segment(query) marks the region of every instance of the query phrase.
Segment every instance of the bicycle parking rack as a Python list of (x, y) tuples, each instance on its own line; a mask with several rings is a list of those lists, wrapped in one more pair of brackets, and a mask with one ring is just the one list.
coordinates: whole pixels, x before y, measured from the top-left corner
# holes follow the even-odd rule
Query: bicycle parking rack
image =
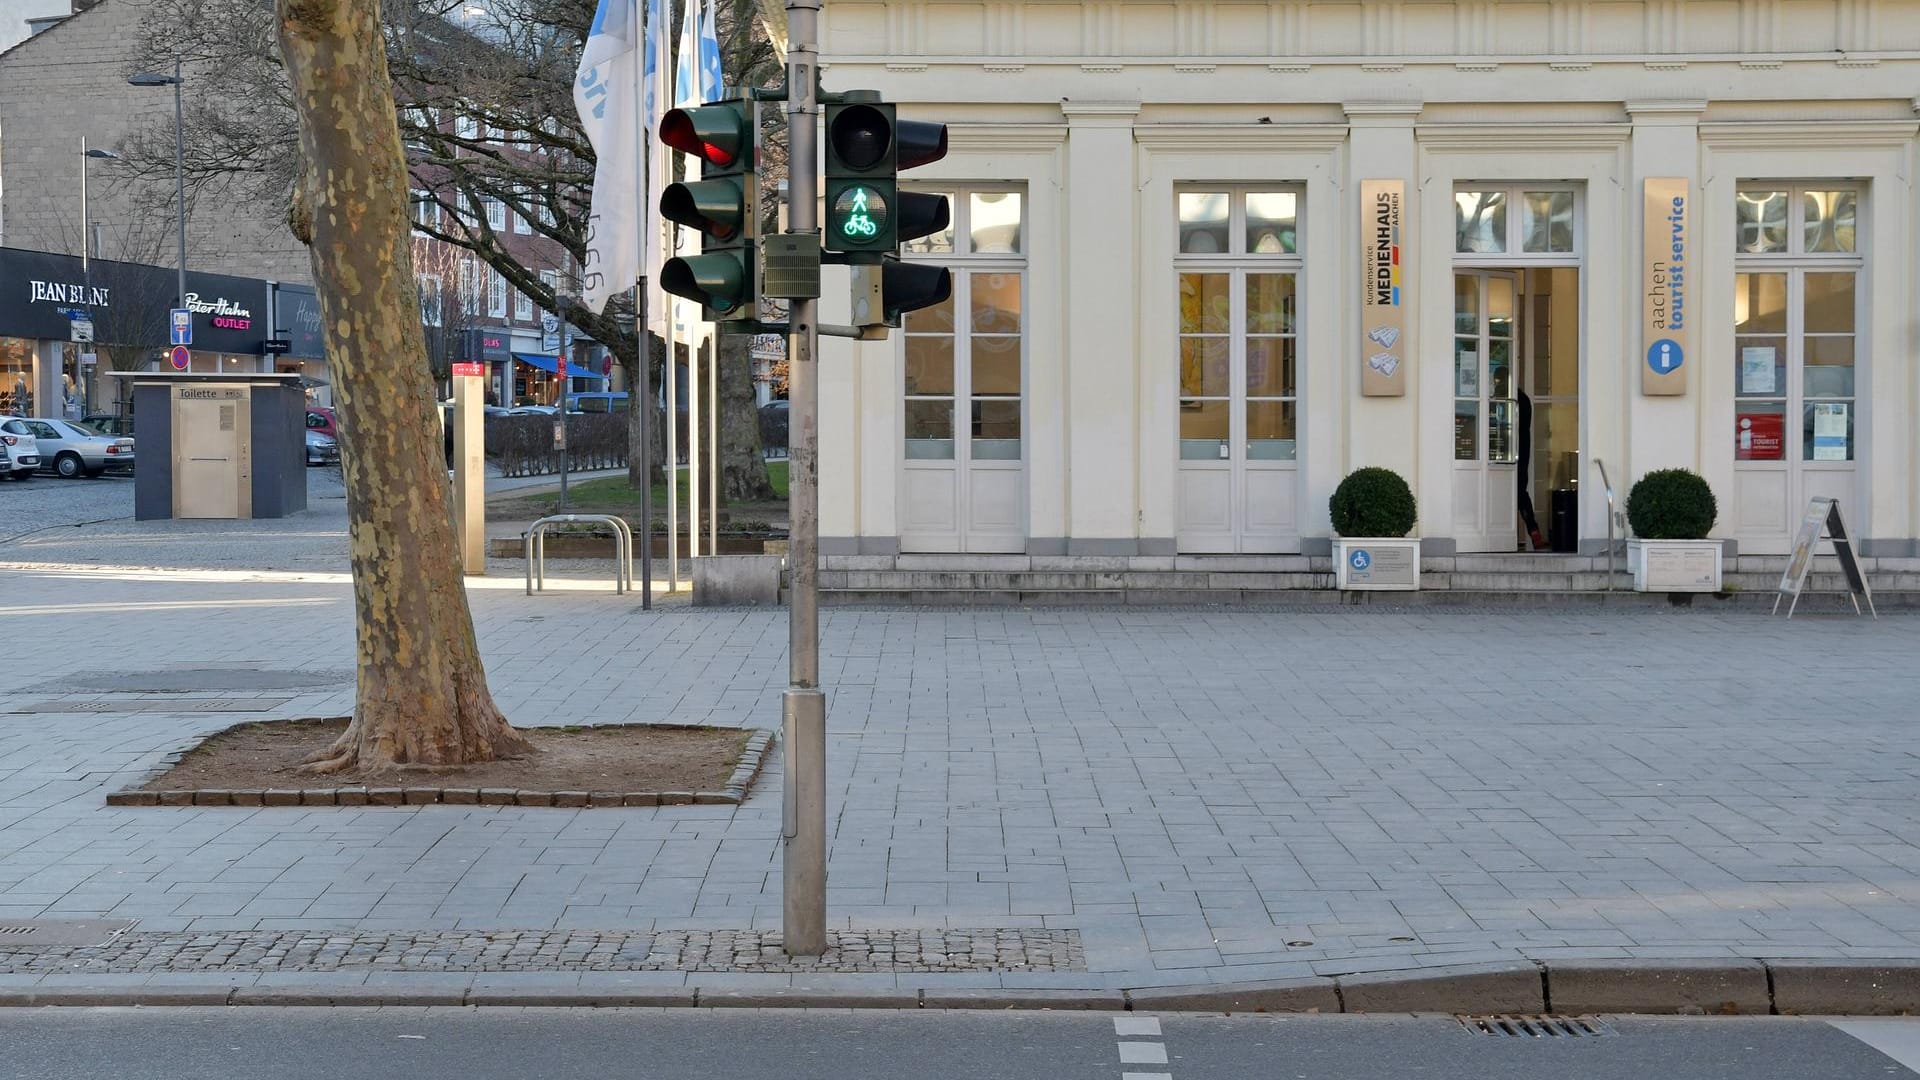
[(611, 525), (614, 534), (616, 567), (615, 572), (616, 594), (623, 594), (633, 589), (632, 551), (633, 541), (631, 530), (625, 521), (617, 516), (592, 514), (561, 514), (541, 518), (535, 521), (523, 535), (523, 544), (526, 561), (526, 595), (545, 590), (544, 563), (544, 542), (547, 529), (556, 524), (597, 523)]

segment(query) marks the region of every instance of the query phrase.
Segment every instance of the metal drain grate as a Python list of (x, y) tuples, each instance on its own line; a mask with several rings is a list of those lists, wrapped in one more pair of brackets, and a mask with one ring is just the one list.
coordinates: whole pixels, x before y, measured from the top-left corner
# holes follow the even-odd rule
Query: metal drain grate
[(1614, 1030), (1604, 1022), (1591, 1017), (1576, 1017), (1549, 1014), (1545, 1015), (1514, 1015), (1462, 1016), (1457, 1018), (1468, 1031), (1488, 1036), (1507, 1038), (1564, 1038), (1609, 1036), (1615, 1034)]
[(0, 950), (31, 950), (46, 946), (94, 947), (106, 944), (134, 925), (134, 920), (34, 919), (0, 923)]

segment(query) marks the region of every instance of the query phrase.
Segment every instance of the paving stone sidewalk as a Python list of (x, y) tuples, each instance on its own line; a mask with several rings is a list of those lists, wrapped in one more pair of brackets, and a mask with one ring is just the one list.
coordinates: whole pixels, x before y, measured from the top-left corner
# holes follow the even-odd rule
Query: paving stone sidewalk
[[(1078, 962), (985, 965), (939, 978), (970, 985), (1100, 987), (1257, 980), (1497, 961), (1626, 958), (1920, 958), (1919, 620), (1617, 610), (831, 610), (825, 611), (823, 677), (830, 690), (830, 921), (838, 931), (1072, 932)], [(0, 681), (0, 918), (136, 918), (139, 935), (318, 933), (380, 943), (440, 934), (770, 932), (780, 925), (777, 761), (744, 805), (575, 810), (493, 807), (115, 809), (101, 801), (198, 736), (243, 719), (341, 714), (351, 703), (351, 612), (336, 508), (279, 523), (108, 523), (0, 544), (0, 612), (13, 652)], [(499, 564), (471, 593), (495, 692), (517, 723), (664, 722), (774, 727), (785, 673), (782, 612), (693, 610), (676, 601), (647, 614), (581, 563), (564, 592), (522, 596), (517, 564)], [(256, 701), (259, 713), (159, 711), (151, 698)], [(60, 703), (117, 699), (127, 711), (60, 712)], [(809, 976), (746, 967), (737, 978), (789, 984)]]

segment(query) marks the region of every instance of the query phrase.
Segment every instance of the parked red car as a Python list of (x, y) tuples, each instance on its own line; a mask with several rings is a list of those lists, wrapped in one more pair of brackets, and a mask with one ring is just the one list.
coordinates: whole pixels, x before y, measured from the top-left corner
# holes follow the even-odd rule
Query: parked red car
[(323, 434), (337, 441), (339, 436), (334, 410), (329, 407), (309, 406), (306, 411), (306, 426), (308, 430)]

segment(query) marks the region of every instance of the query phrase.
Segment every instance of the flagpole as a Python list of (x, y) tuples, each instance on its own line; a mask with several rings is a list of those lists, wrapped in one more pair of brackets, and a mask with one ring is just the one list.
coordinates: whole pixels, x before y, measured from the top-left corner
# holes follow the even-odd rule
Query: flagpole
[[(646, 236), (648, 176), (648, 129), (641, 78), (636, 77), (634, 84), (635, 101), (633, 110), (638, 136), (635, 141), (637, 172), (640, 229), (635, 238), (640, 247), (639, 272), (635, 281), (633, 301), (637, 360), (637, 383), (630, 396), (629, 407), (639, 409), (639, 448), (629, 448), (638, 452), (643, 489), (640, 502), (642, 609), (652, 609), (652, 555), (651, 428), (653, 406), (647, 317)], [(645, 26), (646, 0), (633, 0), (637, 50), (641, 51), (634, 61), (644, 73)]]
[(709, 377), (708, 410), (708, 428), (710, 441), (708, 499), (709, 555), (718, 555), (718, 500), (720, 468), (720, 434), (718, 425), (719, 371), (718, 334), (709, 334), (708, 372)]
[(701, 458), (702, 448), (700, 350), (698, 335), (693, 329), (689, 318), (687, 338), (689, 415), (688, 419), (689, 451), (688, 532), (688, 558), (696, 561), (700, 556), (701, 486)]

